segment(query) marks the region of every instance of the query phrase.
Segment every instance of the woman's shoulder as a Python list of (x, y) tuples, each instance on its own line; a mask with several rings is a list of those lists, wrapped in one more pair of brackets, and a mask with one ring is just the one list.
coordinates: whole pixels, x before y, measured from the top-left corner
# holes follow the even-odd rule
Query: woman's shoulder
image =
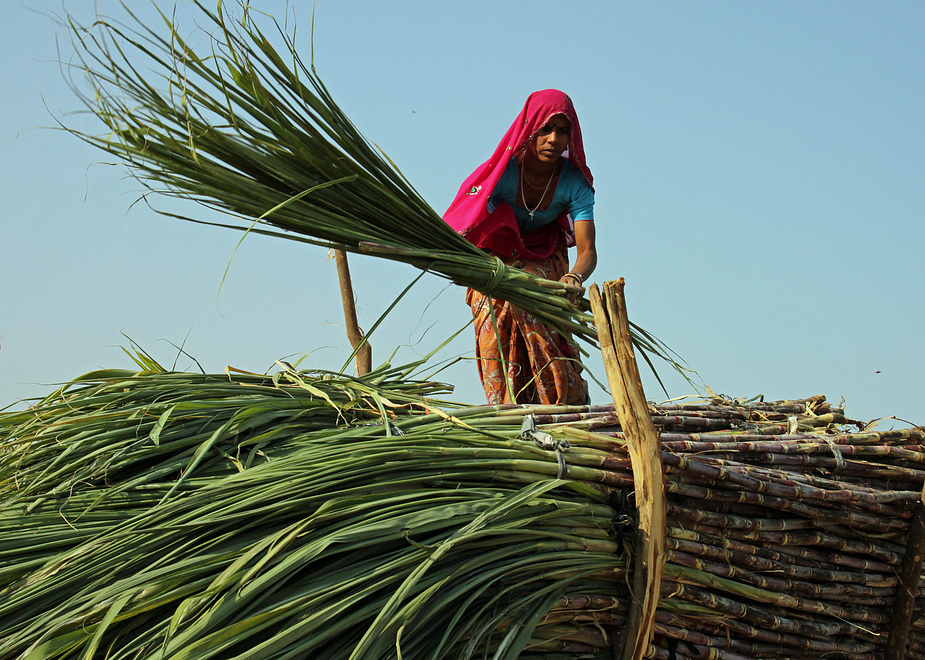
[(576, 165), (566, 158), (563, 158), (564, 163), (560, 177), (569, 180), (575, 180), (587, 184), (587, 182), (580, 170)]
[(576, 165), (567, 159), (563, 159), (564, 161), (560, 176), (560, 183), (572, 191), (576, 192), (591, 188), (581, 171)]

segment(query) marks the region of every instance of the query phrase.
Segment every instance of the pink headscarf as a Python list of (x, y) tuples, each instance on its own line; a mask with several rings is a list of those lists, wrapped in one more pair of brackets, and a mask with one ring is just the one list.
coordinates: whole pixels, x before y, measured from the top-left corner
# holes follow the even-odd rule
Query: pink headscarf
[(561, 114), (567, 117), (571, 124), (568, 148), (564, 156), (580, 170), (589, 184), (593, 186), (593, 178), (585, 162), (580, 126), (570, 98), (559, 90), (549, 89), (535, 92), (529, 96), (522, 110), (489, 159), (473, 172), (463, 183), (443, 218), (452, 228), (478, 247), (489, 249), (508, 256), (530, 259), (545, 259), (556, 251), (561, 237), (568, 247), (574, 245), (574, 232), (565, 213), (541, 230), (522, 236), (510, 205), (502, 203), (490, 214), (487, 208), (488, 200), (512, 156), (526, 146), (530, 140), (553, 116)]

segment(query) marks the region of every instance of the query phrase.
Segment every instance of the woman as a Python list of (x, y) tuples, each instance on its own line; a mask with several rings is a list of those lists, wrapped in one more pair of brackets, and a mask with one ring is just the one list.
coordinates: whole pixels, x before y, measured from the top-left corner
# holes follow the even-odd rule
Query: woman
[[(501, 258), (505, 263), (570, 286), (571, 295), (576, 298), (584, 293), (583, 283), (596, 266), (592, 176), (586, 164), (577, 116), (568, 96), (559, 90), (543, 90), (530, 95), (523, 109), (490, 158), (466, 179), (444, 217), (448, 224), (474, 244)], [(515, 306), (485, 296), (469, 288), (467, 298), (475, 318), (479, 373), (489, 403), (527, 403), (582, 404), (588, 401), (588, 385), (582, 378), (578, 355), (567, 339)], [(568, 268), (568, 247), (578, 247), (573, 267)]]

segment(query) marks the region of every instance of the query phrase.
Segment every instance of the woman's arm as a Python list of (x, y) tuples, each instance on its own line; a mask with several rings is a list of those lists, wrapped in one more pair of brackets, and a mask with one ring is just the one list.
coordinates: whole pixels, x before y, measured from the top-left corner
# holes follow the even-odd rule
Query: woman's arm
[(584, 295), (583, 281), (590, 277), (597, 264), (597, 256), (595, 240), (596, 236), (595, 231), (594, 221), (577, 221), (574, 226), (577, 252), (575, 261), (570, 271), (580, 277), (582, 282), (568, 274), (561, 278), (560, 282), (572, 285), (577, 285), (581, 292), (575, 298)]

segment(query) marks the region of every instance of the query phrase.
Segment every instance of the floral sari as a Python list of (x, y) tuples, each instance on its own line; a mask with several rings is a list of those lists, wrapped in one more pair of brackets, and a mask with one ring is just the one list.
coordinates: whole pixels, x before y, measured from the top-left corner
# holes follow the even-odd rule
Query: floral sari
[[(581, 376), (582, 369), (577, 350), (561, 335), (511, 303), (492, 299), (472, 289), (467, 289), (467, 301), (472, 308), (476, 335), (476, 354), (479, 374), (489, 404), (510, 403), (583, 404), (587, 402), (588, 386)], [(546, 260), (506, 260), (511, 265), (551, 280), (558, 280), (568, 269), (567, 252), (564, 246)], [(492, 314), (489, 303), (494, 306), (494, 320)]]

